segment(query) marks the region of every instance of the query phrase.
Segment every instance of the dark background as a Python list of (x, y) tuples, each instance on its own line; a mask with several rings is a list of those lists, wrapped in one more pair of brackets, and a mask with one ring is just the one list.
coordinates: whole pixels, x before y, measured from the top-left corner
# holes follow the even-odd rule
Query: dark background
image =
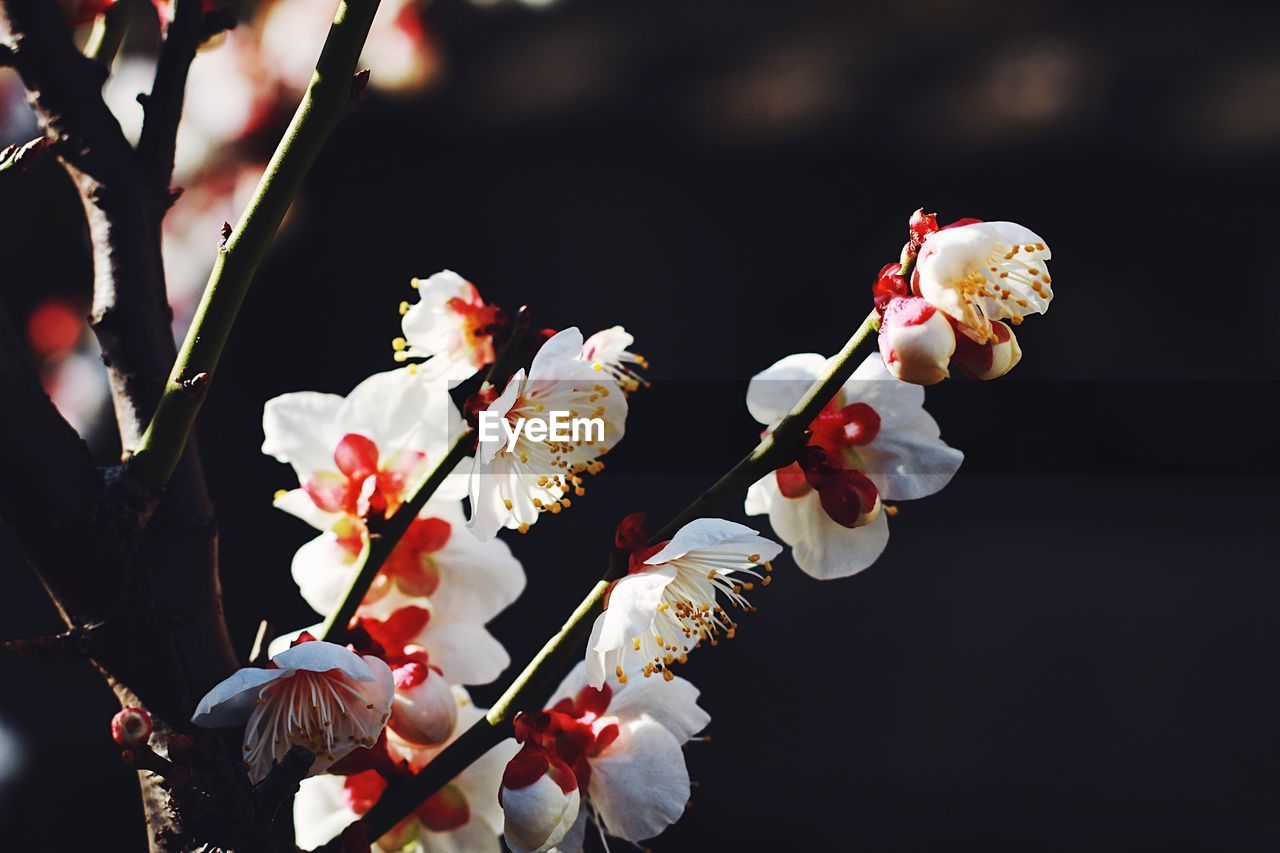
[[(623, 322), (653, 364), (654, 388), (633, 398), (627, 438), (573, 509), (511, 540), (531, 579), (527, 594), (493, 625), (519, 665), (561, 621), (604, 566), (614, 522), (634, 509), (665, 519), (747, 450), (758, 430), (742, 404), (747, 378), (789, 352), (835, 352), (866, 312), (874, 273), (897, 254), (912, 209), (1026, 223), (1053, 245), (1054, 309), (1019, 329), (1024, 362), (997, 384), (949, 383), (929, 391), (929, 407), (967, 463), (946, 491), (901, 508), (886, 555), (862, 576), (819, 585), (786, 561), (733, 642), (696, 654), (683, 673), (703, 689), (713, 740), (687, 748), (696, 788), (689, 812), (653, 849), (1068, 850), (1275, 850), (1280, 842), (1275, 528), (1280, 518), (1274, 420), (1280, 350), (1272, 213), (1280, 135), (1280, 8), (1272, 4), (914, 3), (567, 0), (543, 13), (438, 0), (429, 18), (452, 63), (443, 86), (424, 102), (370, 98), (328, 145), (283, 236), (261, 269), (202, 417), (201, 445), (222, 523), (223, 577), (232, 634), (246, 652), (260, 617), (291, 628), (312, 619), (288, 576), (289, 557), (312, 531), (269, 506), (292, 473), (259, 454), (261, 405), (274, 394), (308, 388), (344, 393), (370, 371), (385, 369), (408, 277), (450, 266), (475, 281), (491, 302), (532, 305), (541, 324), (591, 330)], [(23, 770), (0, 795), (0, 847), (16, 850), (140, 849), (143, 835), (132, 782), (106, 732), (115, 701), (89, 668), (78, 663), (0, 658), (0, 718), (21, 741)], [(89, 268), (82, 237), (57, 228), (78, 211), (55, 167), (42, 167), (18, 202), (5, 201), (4, 292), (18, 311), (47, 287), (87, 293)], [(59, 623), (30, 572), (5, 551), (0, 620), (4, 637), (53, 632)]]

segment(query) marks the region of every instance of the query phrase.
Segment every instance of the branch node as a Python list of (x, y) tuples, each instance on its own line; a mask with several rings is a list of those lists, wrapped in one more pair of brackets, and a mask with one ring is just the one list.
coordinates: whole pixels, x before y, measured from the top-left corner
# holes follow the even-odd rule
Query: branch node
[(210, 382), (210, 377), (208, 373), (204, 372), (199, 372), (192, 377), (182, 380), (181, 385), (184, 392), (193, 397), (198, 397), (202, 395), (207, 388)]
[(125, 763), (138, 770), (144, 770), (155, 774), (165, 779), (170, 790), (177, 792), (184, 791), (191, 787), (191, 772), (187, 768), (180, 766), (158, 754), (147, 744), (134, 748), (126, 748), (121, 753), (121, 758)]
[(358, 103), (367, 87), (370, 79), (370, 69), (362, 69), (355, 74), (352, 78), (349, 100), (353, 104)]

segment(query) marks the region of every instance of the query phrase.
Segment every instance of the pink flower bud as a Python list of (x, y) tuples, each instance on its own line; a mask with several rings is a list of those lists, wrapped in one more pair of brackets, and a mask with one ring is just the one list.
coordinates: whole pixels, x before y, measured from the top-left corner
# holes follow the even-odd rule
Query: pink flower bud
[(120, 745), (135, 749), (145, 745), (153, 730), (152, 720), (147, 711), (134, 707), (126, 707), (115, 714), (111, 721), (111, 732), (113, 740)]
[(580, 797), (576, 778), (567, 764), (558, 756), (539, 746), (528, 744), (509, 763), (504, 771), (499, 800), (504, 812), (504, 839), (513, 853), (541, 853), (555, 847), (574, 825), (580, 806)]
[(1021, 351), (1012, 329), (1002, 321), (991, 321), (992, 339), (984, 344), (978, 344), (962, 333), (956, 333), (956, 348), (950, 364), (967, 377), (984, 381), (998, 378), (1006, 374), (1020, 361)]
[(442, 744), (453, 732), (457, 719), (457, 704), (449, 685), (439, 671), (417, 662), (411, 662), (395, 669), (396, 691), (392, 706), (389, 727), (405, 741), (420, 746)]
[(885, 366), (889, 373), (900, 380), (925, 385), (937, 383), (949, 375), (948, 364), (956, 348), (956, 336), (947, 318), (924, 299), (916, 297), (892, 299), (885, 310), (879, 334), (879, 347)]

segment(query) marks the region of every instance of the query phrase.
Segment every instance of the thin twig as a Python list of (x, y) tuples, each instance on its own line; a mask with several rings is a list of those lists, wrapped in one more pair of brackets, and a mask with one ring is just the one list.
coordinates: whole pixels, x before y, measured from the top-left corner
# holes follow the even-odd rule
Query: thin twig
[(186, 81), (199, 44), (203, 0), (173, 0), (174, 17), (168, 26), (158, 60), (151, 91), (142, 102), (144, 106), (144, 122), (137, 146), (138, 156), (153, 187), (159, 190), (167, 190), (173, 169), (177, 132), (183, 109)]
[[(611, 583), (626, 571), (626, 557), (615, 551), (604, 574), (558, 632), (541, 649), (486, 714), (412, 778), (388, 790), (361, 820), (372, 839), (383, 835), (507, 735), (512, 717), (566, 670), (578, 654)], [(686, 522), (723, 507), (729, 500), (742, 494), (753, 482), (793, 460), (803, 445), (810, 424), (850, 377), (873, 342), (879, 326), (879, 316), (873, 311), (792, 409), (754, 449), (650, 540), (665, 539)], [(320, 850), (338, 850), (331, 842)]]
[(351, 108), (351, 81), (379, 0), (344, 0), (339, 6), (311, 82), (252, 199), (218, 255), (201, 302), (155, 412), (131, 461), (131, 467), (144, 482), (161, 489), (168, 481), (186, 445), (208, 385), (192, 390), (187, 381), (201, 373), (212, 377), (250, 283), (285, 214), (330, 133)]

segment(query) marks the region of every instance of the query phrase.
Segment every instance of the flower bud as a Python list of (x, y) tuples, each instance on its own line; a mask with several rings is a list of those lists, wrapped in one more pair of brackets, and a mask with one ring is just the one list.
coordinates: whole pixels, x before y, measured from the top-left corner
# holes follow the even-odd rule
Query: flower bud
[(921, 297), (894, 298), (885, 309), (879, 335), (879, 348), (886, 368), (890, 374), (901, 380), (923, 385), (935, 384), (948, 376), (948, 364), (956, 347), (956, 336), (946, 317)]
[(411, 662), (395, 669), (396, 690), (388, 726), (405, 741), (420, 746), (442, 744), (453, 732), (457, 719), (457, 705), (450, 686), (439, 671), (421, 663)]
[(967, 377), (984, 381), (998, 378), (1009, 372), (1021, 359), (1021, 351), (1012, 329), (1002, 321), (991, 321), (992, 339), (984, 344), (978, 344), (963, 333), (956, 333), (956, 348), (950, 364)]
[(127, 707), (122, 709), (114, 715), (111, 721), (111, 732), (113, 740), (118, 744), (134, 749), (145, 746), (153, 730), (152, 720), (148, 712), (142, 709), (134, 707)]
[(580, 797), (576, 778), (567, 764), (555, 754), (529, 743), (509, 762), (504, 772), (499, 800), (504, 812), (504, 837), (508, 847), (515, 853), (541, 853), (555, 847), (574, 825), (580, 806)]

